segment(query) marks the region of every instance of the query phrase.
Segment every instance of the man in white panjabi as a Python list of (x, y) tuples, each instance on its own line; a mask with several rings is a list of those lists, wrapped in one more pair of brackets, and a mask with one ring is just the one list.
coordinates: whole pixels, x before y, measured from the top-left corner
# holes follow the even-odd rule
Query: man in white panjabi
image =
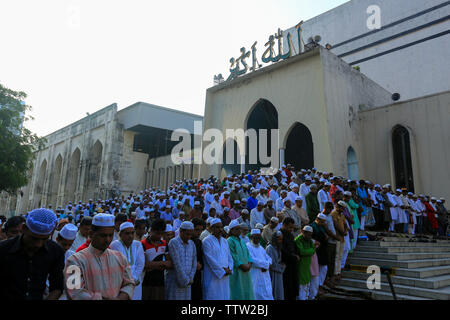
[(247, 247), (251, 258), (252, 259), (251, 274), (255, 300), (274, 300), (272, 290), (272, 285), (269, 270), (270, 265), (272, 264), (272, 260), (264, 248), (260, 245), (261, 231), (258, 229), (251, 229), (251, 241), (247, 243)]
[(134, 225), (130, 222), (125, 222), (120, 225), (119, 234), (120, 240), (115, 240), (111, 243), (110, 248), (117, 251), (121, 252), (128, 262), (131, 268), (132, 276), (135, 281), (136, 285), (132, 299), (133, 300), (142, 300), (142, 288), (143, 272), (145, 264), (145, 256), (142, 244), (138, 241), (134, 240), (134, 236), (135, 232)]
[(228, 276), (232, 274), (233, 266), (233, 259), (230, 252), (227, 240), (222, 237), (223, 230), (222, 220), (215, 218), (210, 221), (212, 234), (206, 237), (202, 242), (202, 246), (204, 258), (203, 283), (203, 300), (230, 300), (230, 295), (229, 280)]

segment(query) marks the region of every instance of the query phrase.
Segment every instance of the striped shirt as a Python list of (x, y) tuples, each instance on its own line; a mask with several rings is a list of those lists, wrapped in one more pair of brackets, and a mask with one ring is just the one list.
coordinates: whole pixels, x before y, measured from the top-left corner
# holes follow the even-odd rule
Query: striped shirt
[[(91, 245), (85, 250), (79, 251), (67, 259), (64, 271), (65, 281), (65, 286), (68, 299), (79, 300), (102, 300), (103, 297), (112, 298), (117, 297), (120, 292), (124, 292), (128, 295), (130, 300), (133, 296), (134, 288), (134, 280), (132, 277), (130, 267), (125, 257), (119, 252), (108, 248), (103, 253)], [(74, 277), (76, 274), (71, 266), (76, 266), (80, 269), (81, 275), (81, 281), (79, 289), (69, 289), (77, 284)]]

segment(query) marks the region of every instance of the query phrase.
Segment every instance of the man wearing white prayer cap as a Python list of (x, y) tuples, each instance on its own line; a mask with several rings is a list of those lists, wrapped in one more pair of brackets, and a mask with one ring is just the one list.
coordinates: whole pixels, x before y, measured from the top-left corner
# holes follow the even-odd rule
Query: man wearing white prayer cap
[(78, 232), (78, 228), (75, 225), (68, 223), (61, 229), (57, 236), (56, 241), (63, 248), (65, 252), (65, 260), (66, 262), (67, 258), (76, 253), (72, 249), (71, 251), (71, 247), (76, 237)]
[(308, 225), (302, 228), (302, 233), (295, 238), (295, 242), (298, 249), (299, 254), (301, 258), (297, 266), (298, 270), (299, 278), (299, 300), (306, 300), (310, 299), (311, 295), (310, 293), (311, 289), (311, 261), (316, 249), (318, 246), (318, 242), (314, 243), (312, 239), (313, 228)]
[(194, 226), (192, 222), (188, 221), (184, 221), (180, 226), (180, 231), (178, 236), (170, 240), (169, 245), (169, 254), (173, 263), (173, 269), (169, 269), (165, 278), (165, 288), (166, 300), (191, 300), (191, 287), (197, 267), (196, 248), (194, 243), (191, 239), (194, 232)]
[(233, 259), (231, 255), (228, 243), (222, 236), (223, 232), (223, 226), (221, 220), (217, 218), (215, 218), (210, 222), (212, 234), (208, 236), (203, 240), (202, 245), (204, 256), (203, 285), (203, 296), (204, 300), (229, 300), (230, 296), (229, 275), (232, 275), (233, 265)]
[(81, 271), (81, 275), (84, 280), (83, 286), (79, 287), (71, 288), (67, 286), (66, 291), (68, 299), (77, 300), (127, 300), (132, 299), (135, 285), (130, 266), (124, 255), (117, 251), (108, 248), (112, 241), (114, 236), (115, 224), (115, 215), (100, 213), (94, 216), (89, 236), (91, 241), (88, 248), (78, 252), (67, 259), (66, 265), (64, 273), (66, 283), (70, 283), (74, 265)]
[(120, 225), (120, 230), (119, 234), (120, 240), (116, 240), (111, 243), (110, 248), (119, 251), (126, 257), (128, 262), (131, 267), (132, 276), (135, 282), (136, 287), (135, 288), (132, 300), (142, 300), (142, 273), (144, 269), (145, 265), (145, 256), (144, 252), (143, 247), (140, 241), (134, 240), (135, 229), (133, 223), (129, 222), (125, 222)]
[(268, 244), (272, 239), (273, 233), (277, 231), (277, 227), (279, 223), (279, 219), (277, 217), (273, 217), (270, 219), (270, 223), (265, 226), (264, 227), (261, 235), (263, 240), (264, 240), (265, 244)]
[(250, 273), (249, 273), (252, 261), (250, 258), (249, 253), (244, 241), (241, 237), (241, 230), (239, 220), (232, 220), (229, 225), (229, 236), (227, 240), (233, 260), (233, 272), (230, 276), (230, 296), (231, 300), (254, 300), (253, 290)]
[(272, 288), (272, 284), (269, 271), (268, 273), (269, 268), (272, 263), (272, 260), (260, 243), (261, 241), (261, 229), (252, 229), (250, 235), (251, 242), (247, 243), (247, 247), (251, 258), (253, 262), (251, 268), (251, 278), (253, 286), (254, 296), (255, 300), (273, 300)]

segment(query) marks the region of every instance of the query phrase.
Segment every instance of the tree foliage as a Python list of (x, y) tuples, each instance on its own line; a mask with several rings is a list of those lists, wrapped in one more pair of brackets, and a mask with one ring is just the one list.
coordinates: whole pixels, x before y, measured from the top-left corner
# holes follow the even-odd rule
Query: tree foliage
[(35, 157), (35, 152), (43, 147), (45, 142), (45, 138), (41, 138), (24, 127), (25, 122), (34, 119), (25, 113), (31, 110), (31, 106), (26, 105), (23, 101), (28, 96), (23, 92), (17, 92), (9, 89), (0, 84), (0, 191), (6, 191), (12, 193), (16, 192), (20, 188), (28, 183), (28, 174), (32, 167), (32, 162)]

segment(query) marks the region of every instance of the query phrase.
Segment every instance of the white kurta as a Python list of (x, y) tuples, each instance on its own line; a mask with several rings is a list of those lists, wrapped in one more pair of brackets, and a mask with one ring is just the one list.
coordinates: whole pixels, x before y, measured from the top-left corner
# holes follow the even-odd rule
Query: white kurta
[[(272, 260), (261, 245), (255, 246), (252, 242), (246, 243), (251, 259), (253, 260), (251, 270), (251, 275), (254, 292), (254, 296), (255, 300), (274, 300), (272, 290), (272, 285), (270, 276), (269, 267), (272, 263)], [(262, 272), (262, 269), (266, 269), (266, 272)]]
[(132, 244), (129, 249), (125, 247), (120, 240), (115, 240), (110, 244), (110, 249), (115, 250), (121, 252), (131, 266), (132, 276), (135, 281), (140, 281), (140, 284), (137, 286), (135, 288), (132, 300), (142, 300), (142, 275), (145, 264), (145, 255), (142, 244), (139, 241), (133, 240)]
[(229, 300), (230, 298), (229, 279), (224, 269), (227, 267), (231, 270), (233, 270), (233, 259), (230, 252), (227, 240), (222, 237), (220, 238), (220, 242), (215, 236), (210, 235), (202, 241), (202, 246), (204, 258), (203, 285), (203, 300)]
[(387, 193), (388, 199), (391, 203), (394, 206), (392, 207), (390, 207), (390, 211), (392, 220), (393, 222), (398, 223), (398, 219), (399, 219), (398, 215), (398, 211), (396, 207), (395, 207), (397, 204), (396, 200), (393, 194), (389, 193)]
[(322, 212), (324, 208), (326, 202), (332, 202), (332, 201), (331, 197), (329, 193), (322, 189), (318, 192), (317, 197), (319, 204), (320, 208), (320, 212)]
[(253, 230), (255, 228), (256, 224), (260, 223), (264, 225), (266, 225), (266, 221), (263, 212), (263, 210), (259, 211), (258, 212), (257, 208), (255, 208), (251, 210), (250, 217), (250, 226)]

